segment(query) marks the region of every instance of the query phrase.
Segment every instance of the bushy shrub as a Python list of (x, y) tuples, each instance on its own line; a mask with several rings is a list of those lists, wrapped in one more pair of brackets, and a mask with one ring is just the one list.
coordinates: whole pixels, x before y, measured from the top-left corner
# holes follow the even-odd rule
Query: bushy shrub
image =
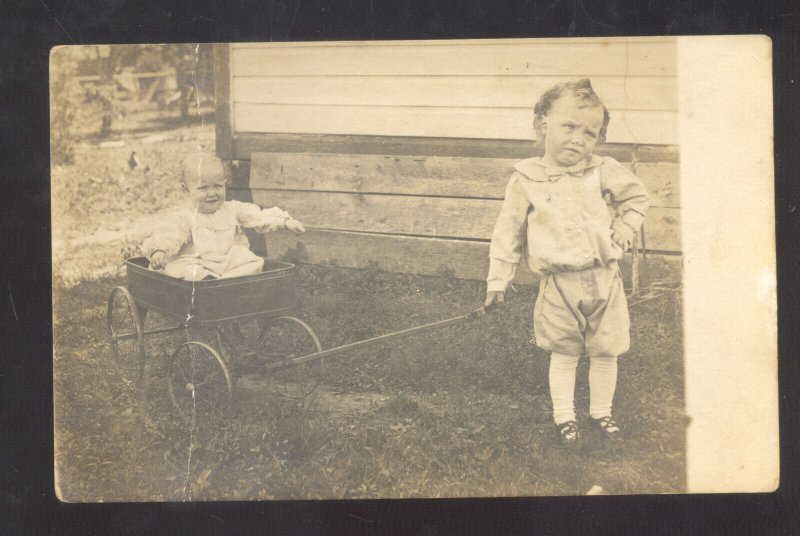
[(78, 66), (78, 60), (70, 47), (63, 46), (52, 49), (50, 57), (50, 120), (51, 142), (51, 162), (55, 165), (64, 165), (73, 163), (74, 159), (76, 115), (83, 97), (82, 89), (76, 78)]

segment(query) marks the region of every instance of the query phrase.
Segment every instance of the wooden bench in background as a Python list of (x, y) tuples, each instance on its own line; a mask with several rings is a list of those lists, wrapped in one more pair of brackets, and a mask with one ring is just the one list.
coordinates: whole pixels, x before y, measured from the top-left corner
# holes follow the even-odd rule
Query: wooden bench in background
[[(447, 275), (465, 279), (484, 279), (487, 273), (489, 240), (502, 203), (505, 187), (518, 158), (494, 158), (324, 153), (252, 152), (248, 168), (235, 172), (231, 196), (265, 206), (279, 206), (304, 223), (309, 230), (301, 239), (287, 233), (268, 234), (267, 255), (271, 258), (355, 268), (374, 267), (388, 271), (432, 275)], [(677, 162), (637, 162), (635, 157), (627, 164), (647, 186), (653, 200), (645, 224), (645, 242), (648, 253), (646, 268), (639, 268), (652, 278), (670, 271), (675, 277), (680, 261), (680, 199)], [(515, 282), (532, 285), (538, 278), (522, 264)], [(630, 255), (625, 256), (622, 271), (630, 276)]]

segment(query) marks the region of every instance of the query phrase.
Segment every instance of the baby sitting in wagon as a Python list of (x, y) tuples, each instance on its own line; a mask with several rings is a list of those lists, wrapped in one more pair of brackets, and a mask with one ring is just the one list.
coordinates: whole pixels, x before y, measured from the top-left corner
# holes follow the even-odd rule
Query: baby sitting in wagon
[(155, 233), (142, 244), (143, 253), (150, 260), (150, 268), (156, 270), (164, 269), (166, 274), (181, 279), (194, 281), (250, 275), (262, 271), (264, 259), (251, 252), (249, 242), (242, 229), (252, 229), (261, 233), (284, 229), (292, 231), (299, 235), (305, 232), (304, 226), (279, 207), (263, 209), (254, 204), (235, 201), (226, 201), (226, 177), (222, 161), (211, 155), (200, 153), (187, 157), (182, 164), (182, 187), (187, 196), (188, 205), (156, 229)]

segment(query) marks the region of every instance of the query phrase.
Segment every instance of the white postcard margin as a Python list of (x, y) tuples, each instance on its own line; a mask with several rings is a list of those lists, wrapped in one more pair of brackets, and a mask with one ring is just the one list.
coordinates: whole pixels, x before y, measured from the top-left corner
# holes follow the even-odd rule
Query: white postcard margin
[(771, 41), (766, 36), (681, 37), (678, 41), (680, 159), (683, 221), (686, 393), (686, 408), (690, 421), (687, 431), (687, 484), (689, 493), (772, 492), (779, 486), (779, 453), (775, 220)]

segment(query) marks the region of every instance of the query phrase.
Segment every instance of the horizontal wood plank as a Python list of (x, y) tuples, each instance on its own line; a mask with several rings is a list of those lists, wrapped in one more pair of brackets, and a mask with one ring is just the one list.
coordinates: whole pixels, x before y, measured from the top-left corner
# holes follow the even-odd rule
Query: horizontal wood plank
[[(641, 164), (641, 163), (636, 166), (635, 174), (640, 178), (647, 188), (651, 199), (651, 207), (666, 207), (677, 208), (681, 207), (680, 183), (681, 185), (680, 170), (678, 164), (668, 163), (663, 163), (653, 164), (649, 163)], [(625, 166), (634, 171), (630, 165)]]
[[(270, 132), (425, 137), (479, 138), (530, 140), (535, 137), (532, 125), (532, 111), (526, 108), (409, 107), (383, 106), (352, 106), (238, 103), (234, 104), (234, 127), (237, 132)], [(608, 129), (607, 141), (613, 143), (657, 144), (678, 144), (676, 112), (627, 110), (615, 112)]]
[(486, 197), (502, 199), (505, 186), (517, 160), (461, 157), (422, 157), (398, 155), (344, 155), (309, 153), (256, 153), (251, 156), (251, 187), (284, 190), (318, 190), (342, 192), (414, 194), (421, 195), (440, 195), (462, 197)]
[(502, 203), (498, 200), (462, 199), (428, 197), (285, 191), (273, 190), (253, 190), (253, 201), (260, 206), (278, 206), (288, 211), (308, 227), (341, 230), (376, 232), (437, 237), (449, 237), (487, 239), (491, 237), (491, 233)]
[(457, 45), (466, 47), (477, 46), (496, 46), (542, 44), (563, 44), (577, 43), (603, 45), (609, 43), (627, 43), (634, 42), (675, 44), (677, 38), (665, 36), (639, 36), (634, 38), (628, 37), (610, 37), (528, 38), (470, 39), (403, 40), (353, 40), (343, 41), (261, 42), (250, 42), (232, 43), (230, 48), (245, 49), (259, 49), (267, 46), (271, 48), (321, 48), (367, 46), (373, 47), (386, 46), (390, 47), (420, 45), (431, 46), (448, 46)]
[[(320, 264), (356, 268), (375, 266), (386, 271), (430, 275), (449, 275), (462, 279), (485, 279), (488, 268), (488, 243), (483, 243), (453, 240), (381, 235), (362, 233), (309, 230), (300, 238), (288, 233), (273, 233), (266, 237), (268, 257), (278, 259), (290, 259), (294, 262)], [(523, 281), (527, 277), (528, 282), (534, 282), (529, 270), (523, 269), (520, 275)]]
[(649, 250), (678, 253), (682, 251), (681, 244), (681, 211), (677, 208), (671, 208), (653, 207), (648, 210), (643, 226), (645, 233), (645, 247)]
[[(362, 155), (303, 153), (254, 153), (251, 158), (251, 170), (250, 187), (258, 189), (325, 191), (359, 193), (388, 193), (412, 195), (435, 195), (457, 197), (503, 198), (505, 188), (517, 159), (472, 158), (468, 157), (427, 157), (387, 155)], [(638, 164), (636, 173), (645, 184), (652, 197), (651, 206), (679, 207), (679, 192), (678, 167), (674, 164)]]
[[(232, 99), (237, 102), (287, 104), (374, 105), (401, 106), (518, 107), (531, 109), (547, 89), (568, 79), (560, 76), (511, 76), (499, 77), (477, 76), (406, 76), (401, 79), (395, 76), (308, 76), (260, 77), (246, 76), (233, 79)], [(677, 110), (677, 83), (674, 77), (596, 77), (592, 79), (593, 87), (603, 100), (606, 107), (612, 110)]]
[(367, 44), (332, 47), (275, 47), (268, 44), (254, 48), (233, 48), (231, 56), (233, 76), (317, 75), (484, 75), (499, 76), (533, 74), (571, 77), (600, 75), (635, 76), (642, 75), (673, 76), (677, 74), (675, 41), (654, 42), (630, 40), (599, 43), (580, 41), (511, 43), (500, 45), (427, 44), (423, 43), (374, 46)]
[[(541, 156), (543, 148), (527, 140), (501, 140), (460, 138), (344, 135), (277, 133), (272, 132), (258, 133), (236, 132), (234, 140), (234, 159), (245, 167), (254, 152), (300, 152), (427, 156), (443, 156), (523, 159), (533, 156)], [(610, 156), (621, 162), (631, 162), (634, 147), (640, 163), (677, 163), (679, 159), (679, 147), (672, 145), (640, 145), (606, 143), (596, 146), (596, 154)]]
[[(245, 190), (252, 193), (252, 201), (261, 206), (279, 206), (311, 228), (453, 238), (490, 239), (502, 202), (498, 200), (468, 199), (457, 199), (445, 197), (429, 197), (271, 190)], [(645, 224), (647, 249), (663, 251), (680, 251), (680, 208), (650, 208)]]
[[(378, 235), (362, 233), (311, 230), (300, 238), (288, 233), (273, 233), (267, 236), (268, 257), (299, 263), (321, 264), (351, 268), (376, 267), (386, 271), (426, 275), (445, 275), (463, 279), (482, 280), (486, 278), (489, 262), (489, 243), (413, 237)], [(648, 255), (646, 267), (640, 266), (641, 278), (651, 280), (668, 278), (680, 280), (681, 256)], [(514, 284), (536, 284), (539, 275), (533, 274), (523, 262), (518, 270)], [(631, 254), (626, 254), (621, 262), (624, 277), (629, 281)]]

